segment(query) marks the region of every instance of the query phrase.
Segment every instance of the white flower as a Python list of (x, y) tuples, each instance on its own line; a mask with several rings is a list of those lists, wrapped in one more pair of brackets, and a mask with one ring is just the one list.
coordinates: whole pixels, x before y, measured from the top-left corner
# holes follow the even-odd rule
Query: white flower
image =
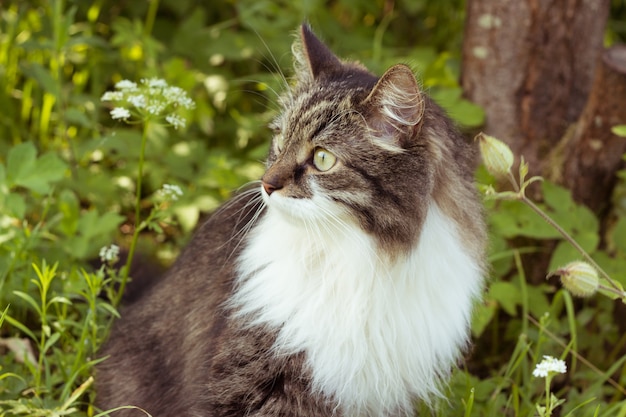
[(116, 91), (109, 91), (102, 94), (101, 101), (112, 102), (115, 107), (111, 112), (111, 118), (116, 119), (127, 120), (131, 115), (143, 120), (164, 120), (177, 129), (186, 125), (186, 120), (181, 116), (177, 114), (178, 108), (193, 109), (196, 105), (183, 89), (175, 86), (169, 86), (165, 80), (156, 78), (142, 79), (139, 85), (128, 80), (123, 80), (115, 84)]
[(567, 370), (565, 362), (550, 356), (544, 356), (544, 358), (536, 367), (533, 372), (533, 376), (538, 377), (547, 377), (551, 373), (566, 373)]
[(137, 84), (128, 80), (122, 80), (115, 84), (115, 87), (119, 90), (136, 90), (137, 88)]
[(142, 79), (141, 82), (151, 88), (164, 88), (168, 87), (168, 85), (166, 81), (162, 79), (154, 78), (150, 78), (152, 79)]
[(128, 109), (121, 107), (114, 107), (110, 112), (112, 118), (115, 119), (124, 119), (122, 120), (128, 119), (131, 115), (130, 111)]
[(118, 91), (106, 91), (101, 98), (101, 101), (118, 101), (123, 100), (123, 93)]
[(178, 185), (167, 184), (164, 184), (161, 189), (159, 191), (162, 196), (173, 201), (179, 200), (177, 199), (184, 194), (181, 189)]
[(172, 86), (163, 90), (163, 94), (169, 104), (172, 104), (176, 106), (180, 106), (187, 109), (191, 109), (195, 107), (195, 103), (188, 97), (185, 91), (178, 87)]
[(186, 120), (182, 117), (176, 114), (172, 114), (165, 117), (166, 121), (172, 125), (176, 130), (180, 127), (184, 128), (186, 124)]
[(112, 244), (109, 246), (105, 246), (100, 249), (99, 256), (102, 262), (104, 263), (113, 262), (117, 260), (119, 253), (119, 248), (116, 244)]
[(163, 102), (153, 100), (148, 104), (146, 108), (147, 112), (153, 115), (159, 115), (162, 113), (166, 106)]
[(146, 99), (144, 95), (140, 94), (136, 94), (128, 97), (127, 98), (128, 103), (139, 109), (145, 108), (146, 106)]

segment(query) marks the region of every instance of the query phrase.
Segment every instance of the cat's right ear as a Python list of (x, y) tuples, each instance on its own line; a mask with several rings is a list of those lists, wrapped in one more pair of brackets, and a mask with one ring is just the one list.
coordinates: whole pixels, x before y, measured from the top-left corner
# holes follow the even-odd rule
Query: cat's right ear
[(333, 72), (342, 67), (342, 63), (326, 45), (318, 39), (307, 24), (303, 24), (300, 29), (300, 38), (294, 42), (292, 49), (295, 59), (296, 69), (299, 80), (312, 79), (317, 79), (323, 74), (328, 74)]

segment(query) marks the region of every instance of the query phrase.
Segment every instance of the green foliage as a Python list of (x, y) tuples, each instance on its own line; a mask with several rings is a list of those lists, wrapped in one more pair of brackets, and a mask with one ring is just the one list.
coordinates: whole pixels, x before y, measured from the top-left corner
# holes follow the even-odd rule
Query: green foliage
[[(102, 249), (114, 242), (125, 248), (137, 246), (168, 264), (175, 256), (199, 221), (242, 185), (260, 177), (270, 134), (265, 127), (275, 113), (278, 93), (291, 81), (290, 32), (307, 19), (338, 54), (359, 60), (379, 74), (392, 64), (406, 62), (417, 70), (422, 85), (464, 128), (477, 128), (485, 119), (481, 109), (464, 99), (458, 81), (464, 12), (462, 0), (424, 1), (345, 0), (300, 2), (244, 0), (232, 2), (198, 2), (191, 0), (116, 2), (114, 0), (5, 1), (0, 12), (0, 312), (0, 415), (59, 416), (64, 415), (95, 416), (92, 371), (116, 310), (126, 271), (115, 269), (111, 258), (94, 267)], [(624, 392), (610, 383), (626, 386), (626, 339), (615, 315), (620, 314), (614, 301), (602, 296), (576, 302), (553, 280), (529, 283), (527, 259), (548, 243), (556, 247), (549, 268), (568, 262), (576, 254), (554, 229), (519, 201), (488, 201), (491, 242), (492, 279), (472, 325), (476, 348), (465, 368), (454, 372), (446, 402), (422, 415), (534, 416), (537, 404), (545, 404), (544, 381), (532, 377), (531, 370), (544, 354), (568, 358), (568, 374), (555, 376), (551, 393), (564, 400), (561, 415), (625, 415)], [(614, 196), (618, 210), (612, 224), (601, 226), (591, 212), (575, 204), (567, 191), (543, 182), (541, 208), (555, 218), (613, 278), (626, 284), (626, 173)], [(187, 124), (174, 129), (157, 122), (129, 124), (110, 118), (113, 102), (100, 100), (119, 80), (139, 81), (156, 77), (185, 90), (197, 104), (184, 112)], [(173, 184), (184, 190), (178, 201), (165, 200), (160, 192), (164, 184)], [(611, 40), (623, 33), (619, 19), (611, 19)], [(480, 172), (481, 182), (494, 183), (487, 173)], [(616, 17), (624, 11), (615, 3)], [(622, 125), (613, 130), (622, 135)]]

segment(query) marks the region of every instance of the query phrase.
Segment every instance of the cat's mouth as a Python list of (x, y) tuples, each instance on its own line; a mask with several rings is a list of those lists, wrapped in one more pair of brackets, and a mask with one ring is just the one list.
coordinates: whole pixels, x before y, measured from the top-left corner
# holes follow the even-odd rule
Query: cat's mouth
[(313, 212), (312, 204), (309, 199), (297, 198), (286, 196), (278, 192), (274, 192), (270, 195), (261, 186), (261, 191), (264, 203), (271, 210), (280, 214), (283, 218), (301, 223), (313, 219), (312, 210)]
[(313, 222), (322, 222), (326, 223), (335, 219), (337, 220), (345, 216), (345, 211), (335, 203), (328, 199), (321, 197), (314, 192), (312, 197), (303, 197), (299, 198), (287, 196), (280, 192), (273, 192), (269, 194), (262, 188), (261, 192), (264, 203), (269, 210), (274, 212), (293, 224), (305, 227)]

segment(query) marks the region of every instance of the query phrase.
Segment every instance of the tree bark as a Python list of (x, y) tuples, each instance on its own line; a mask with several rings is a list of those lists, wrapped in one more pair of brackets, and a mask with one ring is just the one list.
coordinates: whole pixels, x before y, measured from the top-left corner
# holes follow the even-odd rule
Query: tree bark
[(584, 107), (592, 84), (595, 65), (602, 46), (603, 34), (609, 10), (609, 0), (468, 0), (463, 53), (461, 83), (467, 97), (484, 108), (486, 113), (485, 132), (507, 142), (518, 156), (523, 155), (530, 165), (531, 173), (538, 174), (542, 172), (546, 154), (558, 143), (570, 124), (576, 122)]
[(607, 49), (600, 58), (591, 94), (581, 117), (570, 135), (566, 135), (561, 146), (557, 147), (561, 156), (553, 158), (556, 168), (561, 164), (557, 162), (562, 159), (562, 169), (552, 178), (571, 189), (575, 200), (586, 205), (599, 215), (603, 215), (610, 207), (610, 199), (617, 180), (615, 173), (626, 165), (622, 157), (626, 151), (626, 139), (613, 134), (611, 130), (613, 126), (626, 124), (626, 46), (622, 45)]

